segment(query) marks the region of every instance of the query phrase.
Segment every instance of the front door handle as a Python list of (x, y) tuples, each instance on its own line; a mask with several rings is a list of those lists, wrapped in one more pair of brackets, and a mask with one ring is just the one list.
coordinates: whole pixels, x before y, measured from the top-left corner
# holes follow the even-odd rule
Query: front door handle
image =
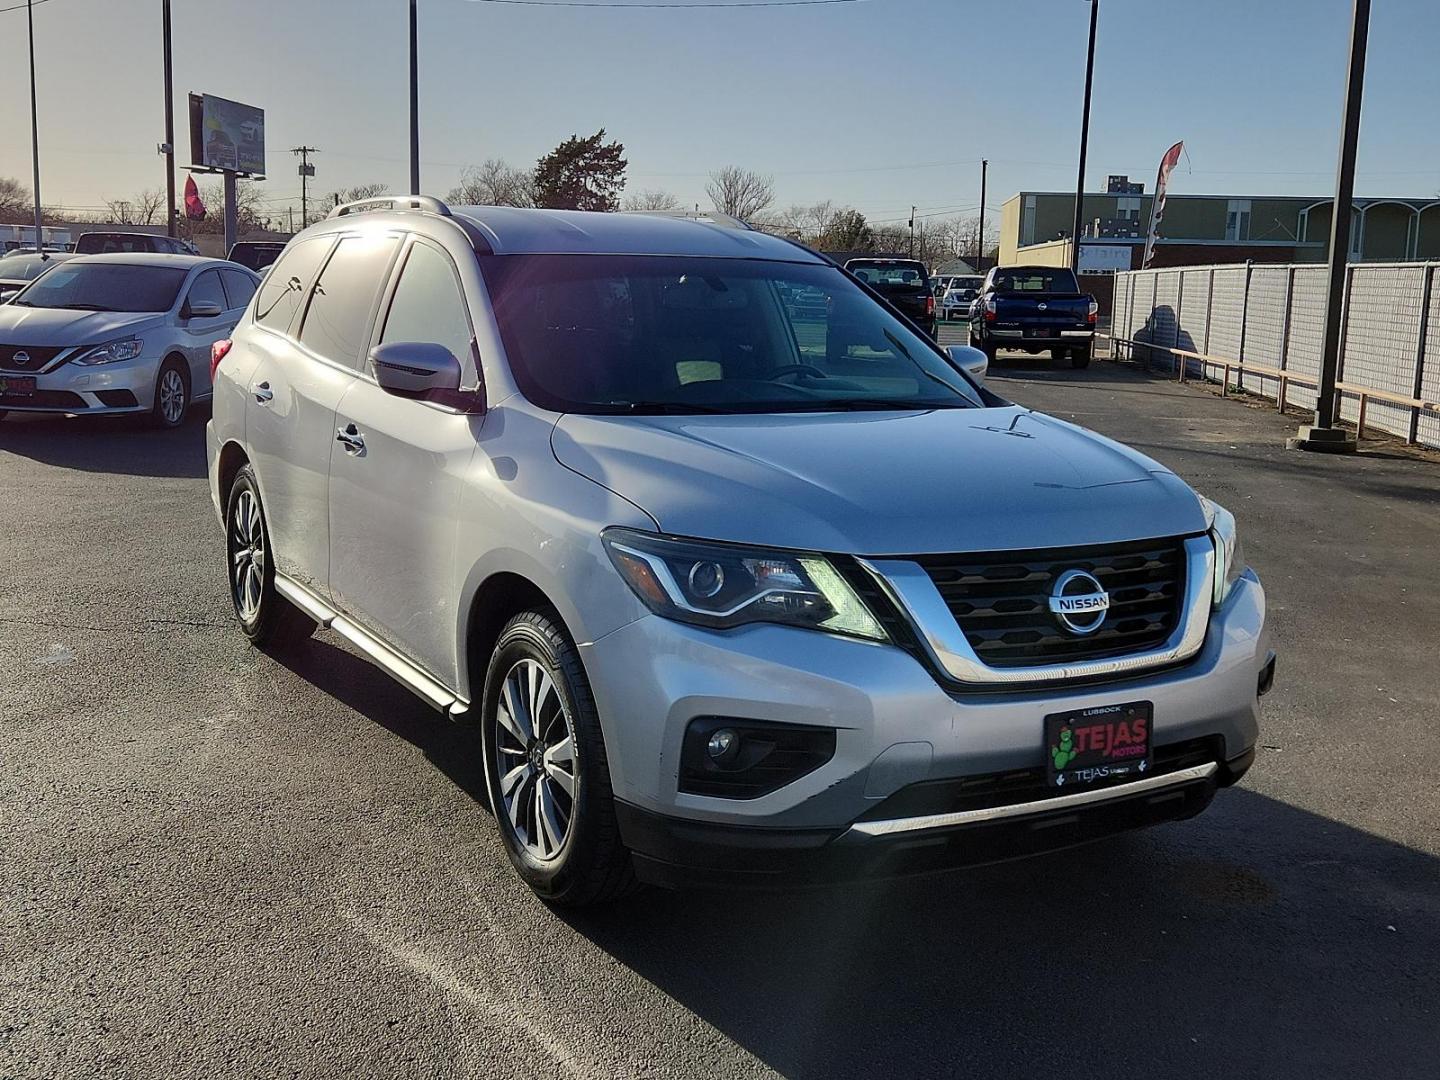
[(343, 445), (347, 454), (358, 455), (364, 451), (365, 445), (363, 436), (358, 430), (355, 424), (351, 423), (346, 428), (337, 428), (336, 435), (337, 441)]
[(268, 404), (273, 398), (273, 393), (268, 382), (261, 382), (254, 388), (253, 393), (256, 400), (260, 405)]

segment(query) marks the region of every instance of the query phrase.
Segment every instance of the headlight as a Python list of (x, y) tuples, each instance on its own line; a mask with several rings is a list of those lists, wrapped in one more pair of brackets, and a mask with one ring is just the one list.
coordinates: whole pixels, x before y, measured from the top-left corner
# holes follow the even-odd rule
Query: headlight
[(88, 366), (133, 359), (139, 356), (143, 348), (143, 343), (138, 339), (126, 339), (99, 346), (77, 358), (72, 362)]
[(883, 628), (830, 562), (824, 557), (701, 541), (675, 539), (613, 527), (601, 535), (614, 566), (636, 594), (654, 613), (670, 618), (713, 628), (730, 628), (760, 622), (787, 624), (880, 641), (889, 639)]
[(1245, 559), (1234, 517), (1229, 511), (1205, 497), (1201, 496), (1211, 540), (1215, 550), (1215, 566), (1213, 602), (1217, 608), (1223, 604), (1246, 569)]

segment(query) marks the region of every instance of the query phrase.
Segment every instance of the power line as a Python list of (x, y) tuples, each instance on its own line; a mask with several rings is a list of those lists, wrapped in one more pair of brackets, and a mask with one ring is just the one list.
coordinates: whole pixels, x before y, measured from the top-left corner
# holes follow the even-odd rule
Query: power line
[(871, 2), (869, 0), (739, 0), (729, 3), (714, 0), (692, 3), (661, 2), (655, 0), (633, 3), (614, 2), (610, 0), (468, 0), (472, 3), (485, 3), (515, 6), (563, 8), (645, 9), (693, 10), (706, 9), (776, 8), (845, 5)]
[[(26, 9), (29, 5), (22, 3), (0, 9), (0, 13), (3, 13)], [(43, 3), (49, 2), (49, 0), (33, 0), (33, 4), (36, 6)]]

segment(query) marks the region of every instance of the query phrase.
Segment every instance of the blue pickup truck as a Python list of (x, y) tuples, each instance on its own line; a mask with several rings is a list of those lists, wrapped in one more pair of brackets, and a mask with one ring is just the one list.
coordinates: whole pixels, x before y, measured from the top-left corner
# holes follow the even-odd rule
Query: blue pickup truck
[(1085, 368), (1090, 362), (1099, 307), (1093, 297), (1080, 291), (1077, 279), (1071, 269), (1040, 266), (993, 267), (986, 276), (979, 294), (971, 305), (969, 315), (969, 341), (993, 362), (997, 349), (1017, 349), (1033, 355), (1047, 349), (1056, 360), (1068, 360), (1073, 368)]

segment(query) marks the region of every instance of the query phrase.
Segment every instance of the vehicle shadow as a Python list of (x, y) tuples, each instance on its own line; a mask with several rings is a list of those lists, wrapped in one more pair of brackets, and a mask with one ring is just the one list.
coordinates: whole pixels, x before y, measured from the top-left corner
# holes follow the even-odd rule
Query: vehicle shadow
[(574, 928), (776, 1071), (789, 1078), (1088, 1075), (1120, 1076), (1433, 1076), (1439, 1050), (1440, 860), (1244, 789), (1225, 792), (1202, 818), (1036, 860), (900, 882), (791, 894), (646, 893), (610, 910), (559, 914)]
[(60, 416), (12, 413), (0, 421), (0, 450), (44, 464), (86, 472), (170, 478), (199, 478), (207, 475), (204, 426), (209, 417), (209, 405), (204, 403), (194, 406), (184, 423), (173, 430), (156, 430), (147, 425), (143, 416)]
[(324, 632), (294, 647), (262, 650), (276, 663), (389, 732), (415, 746), (446, 778), (487, 809), (489, 804), (482, 767), (478, 732), (474, 725), (452, 722), (374, 666), (371, 662), (331, 641)]

